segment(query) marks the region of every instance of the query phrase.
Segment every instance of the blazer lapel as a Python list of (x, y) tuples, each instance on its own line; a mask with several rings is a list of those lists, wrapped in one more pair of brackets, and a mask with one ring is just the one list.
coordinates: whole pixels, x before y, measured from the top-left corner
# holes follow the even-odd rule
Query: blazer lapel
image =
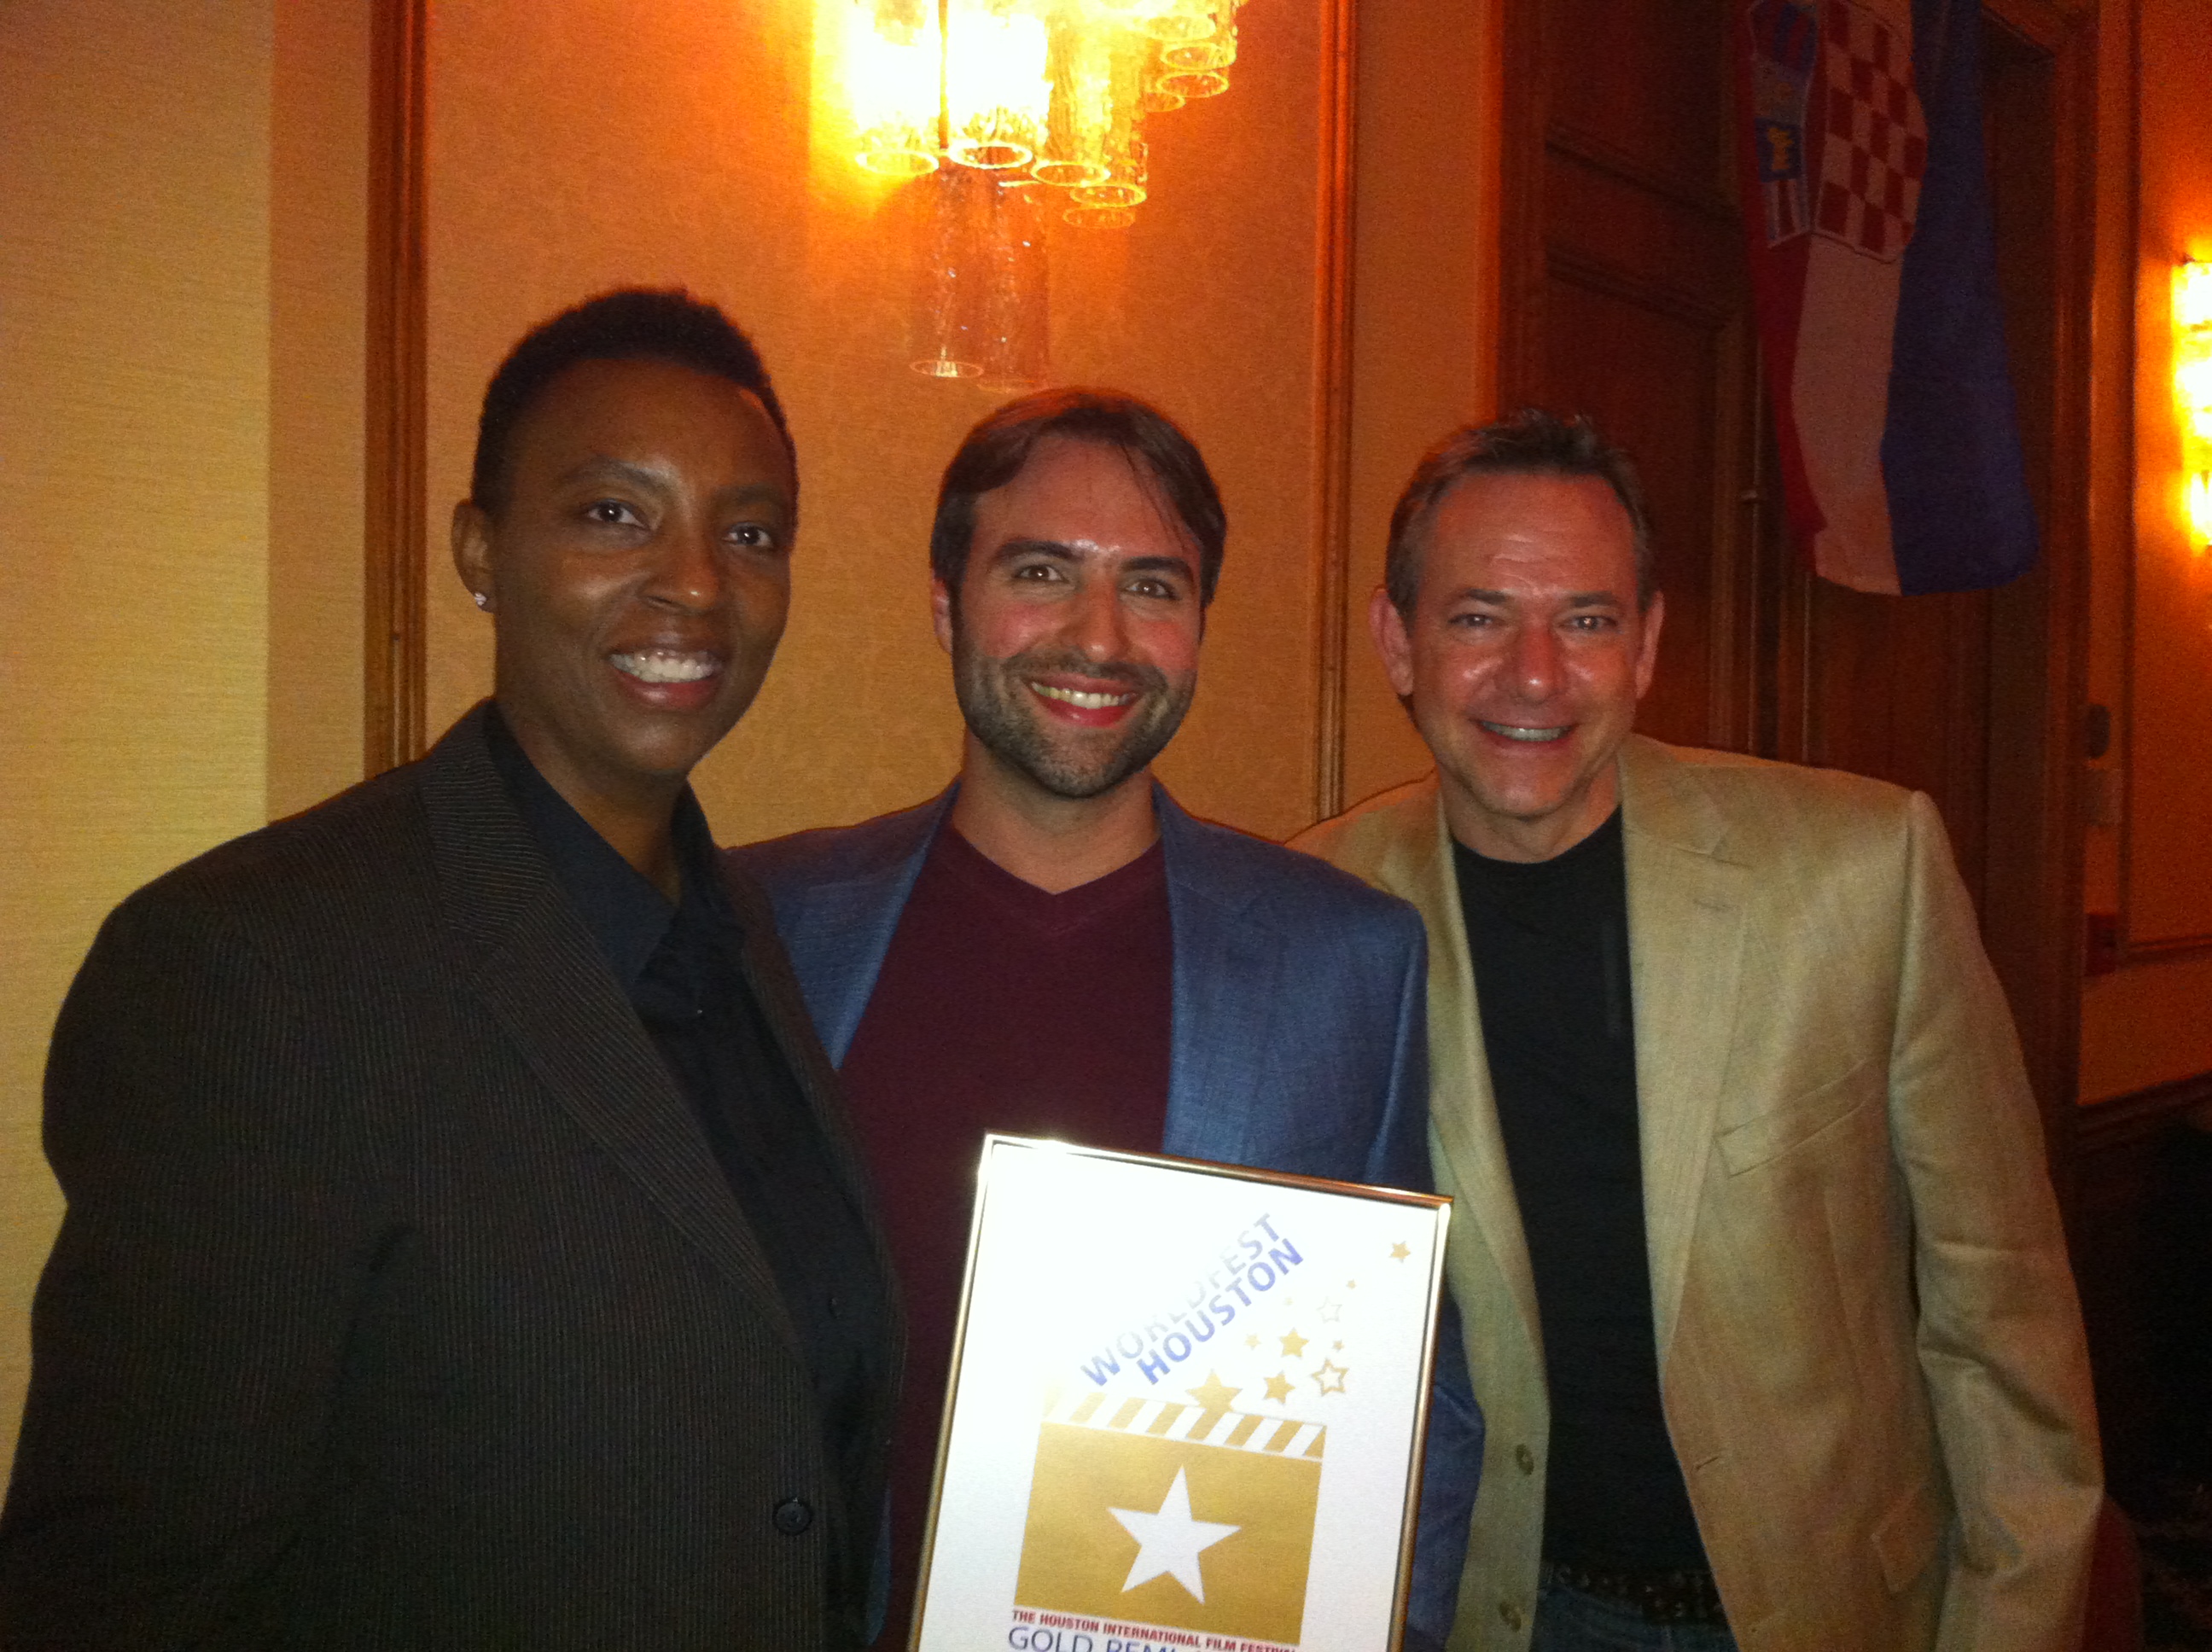
[(810, 889), (789, 922), (781, 926), (798, 977), (811, 987), (805, 1000), (832, 1066), (842, 1066), (868, 1005), (908, 898), (958, 788), (956, 781), (931, 805), (908, 812), (914, 836), (887, 864), (865, 875)]
[(1429, 936), (1427, 1008), (1431, 1059), (1431, 1124), (1462, 1194), (1453, 1217), (1477, 1226), (1517, 1308), (1531, 1345), (1540, 1352), (1542, 1339), (1525, 1236), (1497, 1112), (1481, 1033), (1478, 996), (1453, 862), (1452, 842), (1437, 792), (1425, 830), (1401, 840), (1386, 869), (1385, 886), (1419, 909)]
[(1215, 855), (1188, 817), (1156, 782), (1152, 794), (1163, 841), (1173, 950), (1170, 1086), (1163, 1151), (1174, 1155), (1218, 1162), (1249, 1163), (1260, 1134), (1253, 1128), (1254, 1075), (1261, 1071), (1275, 1005), (1282, 951), (1270, 941), (1267, 927), (1244, 918), (1254, 893), (1234, 859)]
[[(744, 964), (747, 981), (830, 1149), (831, 1163), (848, 1202), (884, 1250), (865, 1170), (834, 1071), (816, 1032), (765, 896), (725, 859), (720, 863), (724, 887), (745, 931)], [(886, 1277), (890, 1272), (886, 1249), (884, 1254)]]
[(1654, 743), (1633, 737), (1622, 750), (1620, 766), (1644, 1192), (1656, 1344), (1662, 1369), (1672, 1341), (1733, 1038), (1745, 937), (1747, 869), (1722, 858), (1726, 822), (1688, 774)]
[(481, 709), (461, 721), (422, 762), (421, 782), (449, 929), (462, 947), (471, 987), (506, 1032), (554, 1102), (567, 1110), (721, 1273), (759, 1301), (763, 1312), (797, 1342), (771, 1272), (689, 1107), (505, 792), (484, 746)]

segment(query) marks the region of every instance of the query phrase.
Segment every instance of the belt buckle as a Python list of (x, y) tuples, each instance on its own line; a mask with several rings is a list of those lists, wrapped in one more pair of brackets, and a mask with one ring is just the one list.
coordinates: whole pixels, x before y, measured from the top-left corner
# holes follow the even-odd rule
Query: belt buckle
[(1544, 1569), (1553, 1580), (1568, 1588), (1612, 1601), (1632, 1611), (1647, 1623), (1724, 1625), (1726, 1619), (1711, 1571), (1704, 1569), (1658, 1572), (1617, 1570), (1567, 1562), (1546, 1562)]

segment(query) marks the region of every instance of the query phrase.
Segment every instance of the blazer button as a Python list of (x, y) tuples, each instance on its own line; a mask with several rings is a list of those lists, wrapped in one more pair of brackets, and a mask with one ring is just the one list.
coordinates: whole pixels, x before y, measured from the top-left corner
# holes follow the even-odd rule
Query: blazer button
[(1528, 1444), (1522, 1443), (1516, 1447), (1515, 1458), (1517, 1466), (1523, 1475), (1533, 1475), (1535, 1467), (1535, 1458)]
[(1515, 1606), (1510, 1601), (1500, 1601), (1498, 1607), (1498, 1614), (1504, 1625), (1509, 1631), (1518, 1631), (1522, 1626), (1522, 1615)]
[(802, 1499), (793, 1497), (780, 1503), (772, 1512), (772, 1522), (780, 1533), (793, 1536), (805, 1533), (813, 1522), (814, 1515), (810, 1504)]

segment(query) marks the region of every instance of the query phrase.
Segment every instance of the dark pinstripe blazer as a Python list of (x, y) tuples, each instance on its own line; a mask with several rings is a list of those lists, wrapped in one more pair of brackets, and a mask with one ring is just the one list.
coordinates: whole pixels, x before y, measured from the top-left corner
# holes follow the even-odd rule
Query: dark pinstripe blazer
[[(0, 1536), (0, 1643), (139, 1647), (807, 1649), (857, 1643), (877, 1523), (892, 1382), (870, 1415), (871, 1480), (848, 1500), (824, 1457), (811, 1382), (767, 1263), (685, 1102), (489, 765), (478, 710), (423, 760), (204, 856), (136, 894), (107, 920), (61, 1012), (47, 1072), (46, 1150), (70, 1205), (35, 1304), (31, 1397)], [(860, 1179), (836, 1090), (759, 895), (732, 878), (752, 982), (849, 1179)], [(897, 1327), (885, 1326), (883, 1367), (896, 1376)]]

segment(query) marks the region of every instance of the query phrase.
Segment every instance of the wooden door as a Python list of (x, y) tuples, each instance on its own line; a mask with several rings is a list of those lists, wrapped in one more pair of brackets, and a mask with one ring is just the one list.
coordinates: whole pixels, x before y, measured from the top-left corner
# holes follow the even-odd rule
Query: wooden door
[(1528, 0), (1508, 10), (1505, 246), (1499, 380), (1503, 403), (1584, 413), (1637, 458), (1651, 504), (1659, 578), (1668, 604), (1657, 678), (1639, 719), (1647, 732), (1683, 744), (1748, 748), (1749, 683), (1740, 579), (1759, 565), (1745, 540), (1753, 469), (1751, 334), (1727, 126), (1726, 7), (1723, 0)]

